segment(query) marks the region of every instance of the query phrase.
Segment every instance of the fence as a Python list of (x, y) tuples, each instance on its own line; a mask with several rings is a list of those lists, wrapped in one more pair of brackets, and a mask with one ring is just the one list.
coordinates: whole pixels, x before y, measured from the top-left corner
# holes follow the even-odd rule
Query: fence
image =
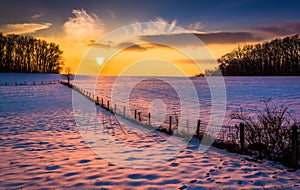
[[(130, 114), (126, 114), (126, 107), (120, 108), (117, 109), (117, 105), (112, 103), (110, 100), (106, 100), (103, 98), (96, 96), (90, 92), (77, 86), (70, 84), (61, 81), (60, 83), (66, 85), (82, 94), (97, 105), (108, 111), (112, 113), (120, 116), (134, 123), (141, 125), (141, 126), (158, 130), (167, 134), (171, 134), (181, 136), (187, 135), (178, 130), (179, 128), (178, 123), (178, 118), (170, 115), (167, 123), (163, 126), (153, 126), (151, 123), (151, 113), (147, 113), (142, 116), (142, 112), (136, 109), (134, 110), (134, 114), (131, 116)], [(229, 144), (234, 147), (236, 152), (242, 153), (246, 153), (249, 148), (250, 144), (247, 140), (247, 129), (244, 123), (240, 123), (239, 125), (231, 126), (223, 126), (219, 131), (218, 135), (215, 137), (212, 137), (216, 139), (215, 144), (218, 148), (220, 144)], [(298, 160), (300, 159), (299, 152), (300, 151), (299, 144), (300, 141), (299, 136), (299, 128), (297, 125), (293, 125), (291, 129), (287, 131), (292, 134), (290, 136), (291, 139), (286, 139), (291, 142), (290, 153), (291, 163), (288, 165), (294, 168), (298, 168)], [(205, 124), (198, 120), (196, 124), (196, 131), (194, 131), (195, 135), (194, 135), (197, 139), (201, 140), (204, 135), (210, 135), (206, 133), (206, 128)]]
[(60, 83), (60, 81), (58, 80), (53, 80), (49, 81), (41, 81), (25, 82), (4, 82), (0, 83), (0, 86), (24, 86), (39, 85), (51, 85)]

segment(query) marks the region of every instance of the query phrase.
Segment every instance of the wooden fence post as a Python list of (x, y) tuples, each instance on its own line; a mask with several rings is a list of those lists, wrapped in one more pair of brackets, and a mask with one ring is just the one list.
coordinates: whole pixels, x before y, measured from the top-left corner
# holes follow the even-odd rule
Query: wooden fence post
[(148, 114), (148, 121), (149, 127), (151, 124), (151, 120), (150, 122), (151, 116), (150, 111)]
[(102, 97), (101, 100), (101, 106), (104, 107), (104, 102)]
[(245, 132), (244, 134), (245, 130), (244, 127), (244, 123), (240, 123), (240, 145), (241, 151), (244, 151), (245, 145), (245, 136), (244, 138)]
[(198, 120), (197, 125), (197, 127), (196, 136), (198, 140), (200, 137), (200, 128), (201, 120)]
[(138, 112), (139, 121), (141, 121), (141, 112)]
[(169, 116), (169, 132), (171, 135), (172, 127), (172, 116)]
[(124, 105), (123, 110), (123, 115), (125, 119), (126, 114), (125, 116), (126, 107)]
[(107, 104), (107, 109), (109, 112), (110, 108), (110, 103), (108, 99)]
[(97, 95), (96, 103), (94, 104), (99, 105), (99, 97)]
[(293, 125), (292, 128), (292, 167), (296, 169), (298, 166), (298, 133), (297, 129), (298, 131), (298, 127), (297, 125)]
[(135, 121), (137, 118), (137, 110), (135, 108), (134, 117)]
[(116, 113), (116, 108), (117, 110), (116, 105), (116, 104), (114, 104), (114, 113)]

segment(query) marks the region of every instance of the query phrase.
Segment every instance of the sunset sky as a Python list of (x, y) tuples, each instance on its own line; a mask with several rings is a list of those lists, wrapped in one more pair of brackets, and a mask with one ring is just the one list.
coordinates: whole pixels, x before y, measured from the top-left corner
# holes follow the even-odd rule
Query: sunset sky
[[(128, 48), (113, 58), (104, 70), (110, 74), (117, 74), (134, 62), (147, 62), (147, 70), (154, 65), (161, 65), (163, 71), (169, 69), (161, 62), (172, 62), (189, 75), (195, 74), (199, 72), (185, 56), (180, 55), (178, 49), (186, 49), (190, 52), (195, 53), (195, 59), (206, 60), (202, 69), (213, 68), (212, 58), (216, 59), (239, 45), (258, 42), (297, 33), (300, 33), (300, 1), (268, 0), (263, 1), (253, 0), (243, 0), (239, 1), (225, 0), (207, 1), (197, 0), (193, 1), (175, 0), (153, 0), (149, 1), (129, 0), (116, 0), (108, 1), (95, 0), (85, 1), (79, 0), (65, 1), (51, 0), (53, 1), (40, 0), (36, 1), (30, 0), (22, 1), (10, 0), (1, 2), (0, 13), (0, 31), (4, 34), (14, 34), (30, 35), (60, 44), (64, 52), (65, 65), (70, 65), (75, 72), (81, 60), (85, 61), (91, 58), (83, 57), (92, 51), (96, 51), (94, 62), (89, 63), (87, 70), (94, 70), (108, 59), (106, 55), (118, 49)], [(130, 39), (115, 37), (119, 40), (98, 41), (104, 36), (121, 27), (140, 22), (156, 22), (164, 26), (163, 31), (167, 33), (149, 31), (144, 34), (141, 29), (133, 28), (134, 34), (138, 39)], [(194, 35), (205, 43), (212, 55), (207, 57), (196, 53), (194, 41), (185, 40), (186, 32)], [(175, 40), (176, 49), (157, 44), (163, 44), (167, 40)], [(183, 28), (187, 32), (177, 31), (175, 26)]]

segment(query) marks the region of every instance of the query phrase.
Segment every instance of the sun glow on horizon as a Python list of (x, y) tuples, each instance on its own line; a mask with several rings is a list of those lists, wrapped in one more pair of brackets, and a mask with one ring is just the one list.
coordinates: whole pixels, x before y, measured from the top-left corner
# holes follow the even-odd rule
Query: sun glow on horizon
[(96, 60), (98, 65), (102, 65), (104, 62), (104, 57), (97, 57)]

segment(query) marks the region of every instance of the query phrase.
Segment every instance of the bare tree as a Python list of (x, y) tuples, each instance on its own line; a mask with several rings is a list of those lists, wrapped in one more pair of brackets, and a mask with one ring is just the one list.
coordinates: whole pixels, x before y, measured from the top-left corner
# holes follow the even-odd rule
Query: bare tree
[(65, 75), (67, 79), (68, 83), (67, 81), (68, 86), (70, 86), (70, 79), (71, 81), (72, 73), (71, 74), (72, 70), (70, 66), (67, 66), (65, 69)]
[(291, 126), (297, 123), (296, 119), (288, 112), (288, 107), (285, 105), (279, 105), (268, 99), (263, 98), (261, 101), (264, 110), (257, 112), (256, 117), (251, 117), (243, 112), (242, 109), (239, 111), (235, 111), (231, 113), (231, 119), (236, 119), (245, 123), (245, 137), (246, 141), (249, 146), (248, 148), (253, 147), (259, 147), (260, 154), (265, 157), (267, 153), (271, 158), (281, 158), (285, 156), (291, 149)]

